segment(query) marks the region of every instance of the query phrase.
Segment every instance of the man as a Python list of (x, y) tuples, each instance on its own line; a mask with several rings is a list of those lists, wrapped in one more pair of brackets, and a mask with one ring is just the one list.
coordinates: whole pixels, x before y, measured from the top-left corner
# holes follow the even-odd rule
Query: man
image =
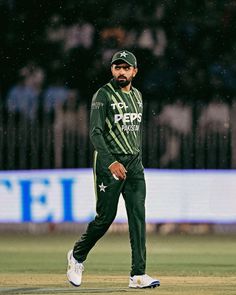
[(124, 50), (114, 54), (111, 63), (111, 70), (113, 77), (111, 81), (99, 89), (95, 94), (92, 101), (90, 121), (90, 137), (95, 149), (94, 162), (94, 170), (95, 188), (97, 199), (96, 209), (97, 214), (94, 220), (88, 225), (86, 233), (84, 233), (79, 241), (75, 243), (74, 249), (68, 252), (68, 268), (67, 275), (69, 282), (75, 286), (80, 286), (82, 278), (82, 273), (84, 269), (83, 264), (89, 252), (98, 240), (103, 236), (110, 226), (115, 218), (120, 194), (122, 194), (126, 205), (129, 227), (130, 240), (132, 252), (132, 264), (129, 283), (129, 288), (149, 288), (159, 286), (161, 282), (145, 274), (146, 262), (146, 248), (145, 244), (146, 240), (145, 231), (145, 201), (146, 191), (143, 167), (141, 157), (141, 133), (142, 111), (143, 107), (141, 93), (130, 84), (138, 71), (136, 58), (130, 51)]

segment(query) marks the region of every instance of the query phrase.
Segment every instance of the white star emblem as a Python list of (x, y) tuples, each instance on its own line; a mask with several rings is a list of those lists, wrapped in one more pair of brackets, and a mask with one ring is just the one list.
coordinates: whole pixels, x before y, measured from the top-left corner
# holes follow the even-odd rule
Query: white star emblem
[(138, 101), (139, 108), (140, 106), (142, 108), (143, 106), (142, 102)]
[(108, 187), (104, 185), (102, 181), (101, 185), (99, 185), (100, 191), (101, 193), (101, 191), (105, 192), (105, 189)]
[(124, 57), (127, 58), (125, 57), (129, 54), (124, 51), (120, 53), (120, 57)]

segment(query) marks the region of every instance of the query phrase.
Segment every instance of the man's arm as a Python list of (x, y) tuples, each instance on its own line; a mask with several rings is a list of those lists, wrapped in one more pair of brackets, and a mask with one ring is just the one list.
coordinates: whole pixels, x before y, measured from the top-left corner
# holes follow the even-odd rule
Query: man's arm
[(107, 109), (107, 97), (105, 91), (99, 90), (93, 97), (91, 106), (90, 119), (90, 138), (93, 145), (95, 149), (100, 155), (102, 160), (103, 160), (104, 164), (107, 168), (114, 162), (116, 161), (115, 157), (112, 155), (108, 148), (104, 139), (103, 134), (105, 126), (106, 115)]

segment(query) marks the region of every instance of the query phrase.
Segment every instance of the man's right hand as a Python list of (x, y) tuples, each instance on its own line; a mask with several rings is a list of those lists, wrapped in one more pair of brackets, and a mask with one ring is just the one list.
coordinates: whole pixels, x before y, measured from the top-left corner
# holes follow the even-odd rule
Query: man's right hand
[(122, 180), (126, 179), (126, 175), (127, 171), (123, 165), (117, 161), (113, 163), (109, 166), (109, 169), (111, 172), (114, 178), (116, 178), (120, 180)]

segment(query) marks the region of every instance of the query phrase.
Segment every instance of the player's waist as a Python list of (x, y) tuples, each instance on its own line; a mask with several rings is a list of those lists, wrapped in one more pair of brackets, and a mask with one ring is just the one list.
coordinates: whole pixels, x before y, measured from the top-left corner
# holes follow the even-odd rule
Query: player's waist
[(127, 162), (131, 161), (136, 158), (141, 157), (140, 152), (136, 152), (132, 154), (131, 153), (127, 154), (121, 153), (117, 153), (113, 154), (113, 155), (117, 161), (122, 162)]

